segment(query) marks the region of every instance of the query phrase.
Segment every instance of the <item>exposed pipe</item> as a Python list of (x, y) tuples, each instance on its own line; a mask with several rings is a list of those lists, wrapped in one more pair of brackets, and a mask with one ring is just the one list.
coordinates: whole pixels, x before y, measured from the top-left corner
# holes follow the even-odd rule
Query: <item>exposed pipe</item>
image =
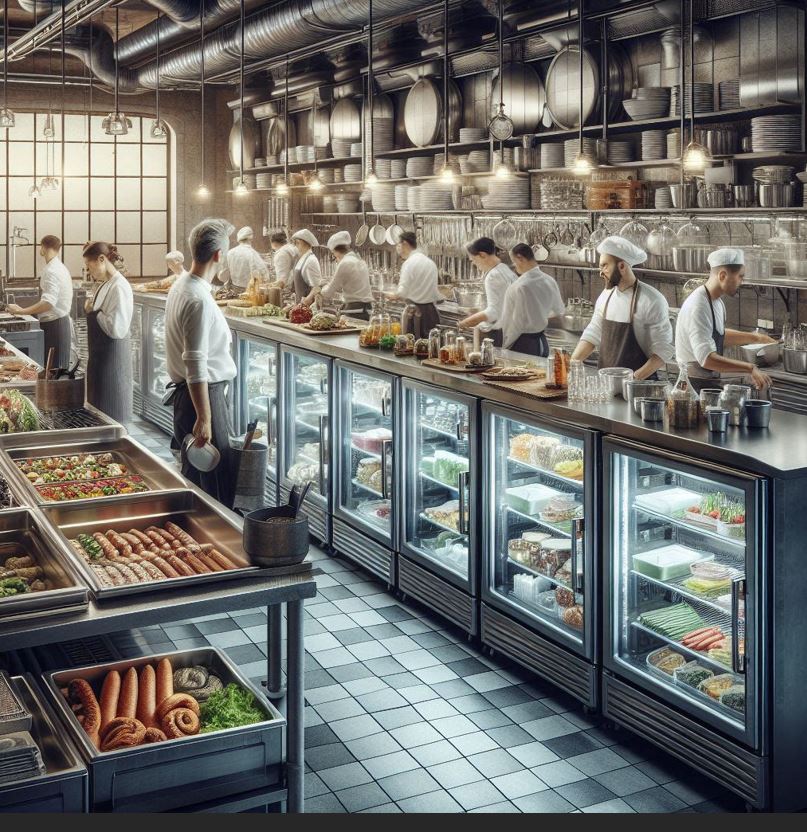
[[(115, 83), (115, 58), (114, 41), (105, 27), (94, 25), (80, 25), (68, 32), (65, 41), (65, 51), (83, 62), (95, 77), (108, 86), (113, 87)], [(136, 74), (125, 68), (119, 68), (118, 83), (119, 93), (133, 93), (139, 91)]]

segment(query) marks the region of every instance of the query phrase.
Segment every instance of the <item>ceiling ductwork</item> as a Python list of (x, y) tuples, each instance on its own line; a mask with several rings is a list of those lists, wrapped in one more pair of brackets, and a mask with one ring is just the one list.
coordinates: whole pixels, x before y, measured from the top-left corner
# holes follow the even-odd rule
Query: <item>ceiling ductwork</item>
[[(68, 32), (65, 38), (65, 52), (81, 60), (98, 80), (112, 88), (115, 83), (115, 65), (114, 42), (108, 31), (100, 26), (81, 25)], [(138, 91), (138, 82), (135, 73), (120, 66), (118, 76), (118, 88), (120, 93), (133, 93)]]

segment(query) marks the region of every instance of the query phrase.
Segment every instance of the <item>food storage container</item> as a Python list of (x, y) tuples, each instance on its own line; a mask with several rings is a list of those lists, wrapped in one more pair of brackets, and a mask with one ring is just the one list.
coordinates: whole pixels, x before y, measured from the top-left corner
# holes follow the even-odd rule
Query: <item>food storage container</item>
[(304, 560), (309, 550), (309, 529), (308, 518), (302, 513), (298, 514), (293, 506), (287, 504), (279, 506), (263, 508), (249, 512), (244, 516), (243, 537), (243, 548), (254, 564), (270, 568), (292, 566)]
[(779, 361), (782, 347), (781, 341), (768, 344), (751, 344), (738, 346), (737, 348), (743, 359), (758, 366), (772, 366)]
[(657, 399), (666, 399), (667, 386), (666, 382), (631, 379), (623, 379), (623, 396), (628, 402), (630, 407), (632, 407), (636, 415), (640, 415), (639, 405), (635, 401), (638, 397)]
[(745, 713), (745, 699), (746, 697), (744, 685), (734, 685), (722, 693), (719, 698), (720, 704), (727, 708), (741, 713)]
[(782, 352), (783, 358), (784, 368), (786, 372), (802, 375), (807, 375), (807, 350), (793, 349), (784, 348)]
[[(90, 773), (90, 810), (97, 812), (161, 812), (202, 804), (236, 794), (277, 786), (280, 801), (286, 798), (282, 786), (283, 762), (282, 743), (285, 720), (258, 689), (246, 680), (226, 655), (215, 647), (139, 658), (45, 674), (44, 681), (47, 693), (86, 763)], [(61, 691), (72, 679), (81, 678), (91, 683), (98, 697), (104, 677), (113, 669), (123, 673), (131, 667), (140, 668), (147, 664), (156, 664), (167, 656), (175, 669), (200, 665), (207, 667), (226, 684), (232, 682), (252, 693), (266, 718), (255, 724), (106, 752), (102, 752), (91, 742)]]
[(639, 554), (633, 555), (633, 567), (635, 571), (654, 579), (665, 581), (683, 577), (690, 573), (690, 565), (697, 561), (713, 559), (715, 555), (696, 551), (680, 544), (673, 544)]
[(724, 388), (719, 400), (720, 407), (729, 411), (729, 424), (733, 426), (740, 426), (744, 424), (745, 420), (745, 404), (751, 395), (751, 387), (747, 385), (726, 384)]
[(768, 428), (770, 423), (772, 405), (769, 400), (747, 400), (745, 404), (746, 421), (748, 428)]
[(710, 433), (726, 433), (729, 425), (730, 415), (730, 411), (719, 407), (711, 407), (706, 411), (707, 427)]
[(722, 392), (722, 388), (702, 388), (699, 395), (700, 406), (702, 415), (705, 417), (706, 410), (710, 407), (719, 407), (719, 399)]
[(713, 671), (706, 668), (696, 661), (690, 661), (674, 670), (673, 675), (675, 684), (682, 687), (697, 688), (700, 683), (715, 676)]
[(670, 427), (689, 429), (695, 428), (699, 425), (700, 417), (700, 402), (696, 399), (678, 399), (668, 398), (666, 402), (666, 410)]
[(714, 701), (719, 701), (721, 695), (732, 687), (742, 683), (741, 679), (733, 674), (729, 673), (716, 675), (704, 680), (698, 685), (697, 689), (700, 693), (704, 694)]
[(554, 590), (548, 590), (538, 593), (536, 600), (536, 604), (541, 611), (550, 615), (553, 616), (557, 615), (557, 603)]
[(686, 658), (669, 646), (664, 646), (649, 653), (646, 658), (646, 665), (650, 672), (668, 681), (672, 679), (675, 668), (687, 663)]
[(639, 402), (640, 410), (640, 416), (644, 422), (654, 423), (663, 421), (665, 406), (664, 400), (641, 397), (636, 400)]

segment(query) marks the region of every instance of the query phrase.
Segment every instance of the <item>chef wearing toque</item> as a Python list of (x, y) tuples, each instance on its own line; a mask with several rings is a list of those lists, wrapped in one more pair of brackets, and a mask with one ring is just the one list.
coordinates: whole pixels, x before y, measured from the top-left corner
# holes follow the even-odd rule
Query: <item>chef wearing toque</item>
[(309, 229), (302, 229), (292, 234), (292, 239), (297, 249), (299, 256), (292, 273), (293, 287), (297, 303), (305, 302), (307, 306), (312, 304), (316, 296), (316, 291), (322, 282), (321, 267), (312, 249), (320, 244), (314, 234)]
[(350, 249), (351, 237), (348, 231), (339, 231), (328, 239), (327, 246), (338, 263), (332, 279), (328, 285), (314, 289), (315, 293), (321, 294), (324, 301), (330, 301), (341, 291), (344, 303), (342, 313), (346, 316), (362, 320), (369, 320), (369, 313), (372, 305), (373, 297), (369, 279), (369, 270), (366, 263), (355, 252)]
[(253, 273), (263, 278), (268, 277), (268, 268), (266, 264), (252, 245), (254, 233), (250, 227), (241, 227), (236, 236), (238, 245), (228, 252), (226, 260), (226, 268), (222, 270), (221, 277), (226, 283), (227, 279), (234, 286), (241, 289), (247, 289)]
[(682, 305), (676, 323), (675, 344), (677, 361), (687, 365), (689, 378), (696, 390), (731, 383), (750, 384), (758, 389), (766, 389), (771, 383), (770, 377), (750, 362), (730, 359), (724, 356), (725, 347), (757, 343), (762, 344), (773, 343), (773, 339), (763, 333), (749, 333), (726, 328), (726, 312), (723, 296), (733, 297), (737, 294), (744, 278), (744, 254), (741, 249), (721, 248), (709, 254), (710, 274), (705, 284), (692, 292)]
[(285, 232), (280, 231), (272, 234), (270, 238), (270, 245), (273, 251), (273, 262), (277, 286), (282, 289), (291, 290), (293, 281), (293, 270), (299, 256), (297, 248), (293, 242), (289, 242)]
[(599, 350), (599, 368), (623, 367), (633, 370), (635, 379), (654, 378), (657, 370), (674, 358), (673, 334), (667, 301), (657, 289), (639, 281), (633, 273), (633, 268), (646, 260), (647, 254), (640, 248), (625, 238), (615, 235), (604, 239), (596, 249), (600, 256), (599, 269), (606, 287), (597, 300), (593, 316), (572, 355), (572, 359), (585, 360), (595, 349)]
[(387, 294), (390, 299), (404, 299), (408, 305), (402, 318), (402, 330), (419, 338), (427, 338), (430, 330), (439, 324), (439, 313), (435, 304), (444, 301), (438, 289), (438, 268), (432, 260), (417, 249), (416, 233), (407, 231), (400, 234), (396, 247), (397, 252), (404, 262), (401, 267), (399, 284), (395, 292)]

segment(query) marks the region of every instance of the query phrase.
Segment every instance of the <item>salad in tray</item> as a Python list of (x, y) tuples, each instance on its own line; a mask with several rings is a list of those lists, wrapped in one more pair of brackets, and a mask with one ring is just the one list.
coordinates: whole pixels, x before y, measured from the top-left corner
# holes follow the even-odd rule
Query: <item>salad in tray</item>
[(90, 482), (70, 482), (50, 484), (34, 485), (37, 491), (47, 502), (57, 502), (105, 497), (144, 492), (150, 490), (143, 479), (138, 474), (118, 477), (100, 479)]
[(107, 478), (123, 476), (129, 473), (126, 465), (116, 461), (114, 455), (110, 453), (101, 454), (85, 454), (18, 460), (16, 465), (33, 485), (74, 481), (93, 481)]

